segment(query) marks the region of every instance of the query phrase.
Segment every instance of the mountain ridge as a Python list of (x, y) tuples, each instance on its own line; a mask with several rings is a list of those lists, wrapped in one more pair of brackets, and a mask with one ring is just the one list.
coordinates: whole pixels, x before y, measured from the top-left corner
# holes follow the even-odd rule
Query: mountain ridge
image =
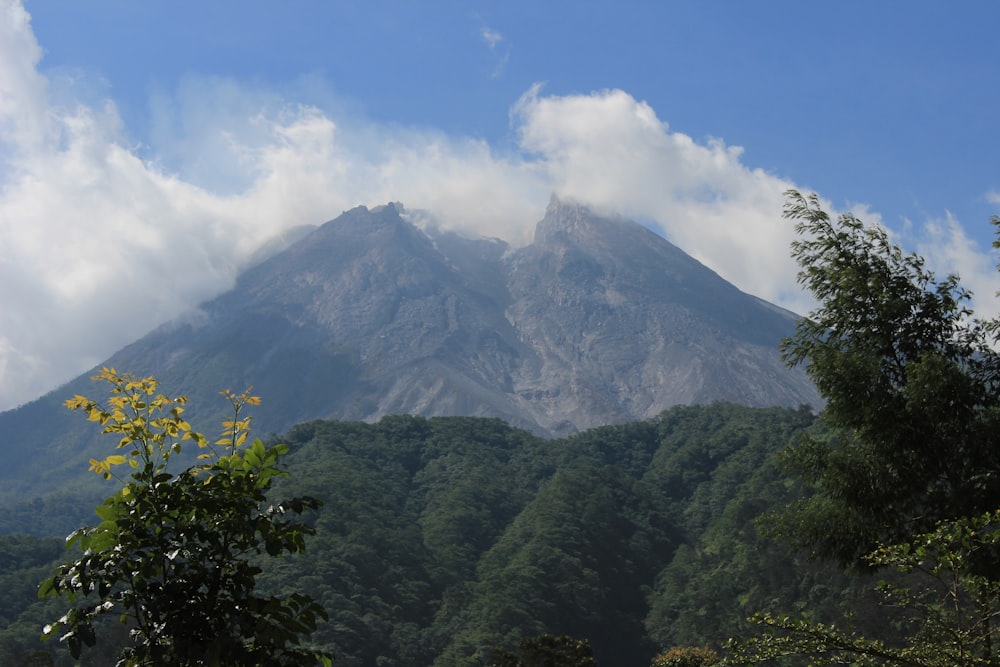
[[(435, 229), (422, 230), (407, 220), (400, 204), (352, 208), (242, 272), (233, 289), (201, 305), (193, 314), (162, 326), (116, 353), (104, 363), (137, 374), (155, 374), (170, 392), (190, 395), (193, 406), (217, 406), (216, 391), (251, 386), (266, 399), (255, 417), (272, 432), (283, 432), (296, 423), (321, 418), (373, 421), (390, 414), (489, 416), (546, 436), (564, 435), (599, 425), (646, 419), (674, 405), (726, 401), (752, 406), (820, 404), (818, 394), (802, 370), (785, 368), (776, 345), (794, 330), (796, 316), (742, 292), (660, 236), (625, 218), (598, 215), (583, 205), (553, 198), (531, 244), (516, 249), (497, 239), (470, 239)], [(33, 469), (28, 451), (56, 452), (66, 467), (85, 459), (94, 438), (69, 425), (56, 397), (99, 392), (86, 379), (89, 373), (44, 398), (0, 415), (0, 451), (12, 461), (0, 478), (17, 479)], [(214, 419), (212, 408), (199, 408)]]

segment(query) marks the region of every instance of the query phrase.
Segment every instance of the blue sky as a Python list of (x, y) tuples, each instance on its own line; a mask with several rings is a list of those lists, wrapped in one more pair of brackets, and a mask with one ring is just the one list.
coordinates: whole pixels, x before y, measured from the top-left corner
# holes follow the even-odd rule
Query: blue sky
[(1000, 52), (994, 47), (1000, 2), (663, 2), (324, 2), (300, 0), (190, 3), (60, 0), (0, 0), (0, 271), (9, 299), (0, 316), (0, 409), (18, 404), (89, 368), (122, 345), (230, 286), (241, 265), (262, 242), (294, 225), (320, 223), (353, 206), (399, 200), (460, 231), (526, 242), (552, 191), (640, 219), (749, 292), (802, 312), (809, 307), (787, 255), (790, 227), (780, 219), (781, 193), (787, 186), (816, 191), (838, 210), (854, 210), (887, 226), (907, 248), (926, 254), (939, 272), (959, 271), (991, 313), (997, 288), (989, 216), (1000, 212)]

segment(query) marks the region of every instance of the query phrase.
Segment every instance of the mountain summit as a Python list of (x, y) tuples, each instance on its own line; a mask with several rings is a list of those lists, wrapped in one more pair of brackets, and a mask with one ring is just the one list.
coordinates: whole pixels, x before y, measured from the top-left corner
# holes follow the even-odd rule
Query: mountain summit
[[(388, 414), (495, 416), (540, 434), (561, 435), (599, 425), (651, 417), (672, 405), (727, 401), (753, 406), (820, 404), (820, 398), (802, 370), (784, 367), (776, 345), (794, 330), (795, 315), (744, 293), (658, 235), (627, 219), (597, 215), (588, 207), (553, 199), (529, 246), (513, 249), (499, 240), (473, 239), (413, 226), (400, 205), (351, 209), (243, 273), (232, 290), (202, 305), (195, 314), (162, 327), (116, 353), (106, 364), (138, 374), (156, 374), (172, 392), (189, 394), (196, 405), (212, 404), (215, 390), (250, 386), (266, 400), (255, 412), (259, 423), (278, 433), (299, 422), (319, 418), (374, 420)], [(80, 438), (68, 435), (57, 400), (76, 392), (93, 395), (96, 390), (84, 377), (44, 398), (0, 416), (0, 452), (21, 451), (7, 460), (21, 461), (26, 447), (62, 447), (70, 460), (82, 455)], [(0, 475), (16, 475), (16, 462)]]
[(534, 242), (511, 257), (508, 284), (513, 303), (506, 309), (508, 319), (533, 351), (520, 371), (521, 384), (552, 399), (546, 413), (555, 419), (565, 419), (576, 427), (650, 417), (673, 405), (728, 401), (752, 406), (820, 404), (820, 399), (804, 373), (784, 367), (777, 349), (778, 342), (793, 331), (795, 315), (744, 293), (664, 239), (631, 220), (598, 216), (586, 207), (553, 199), (543, 220), (537, 224)]

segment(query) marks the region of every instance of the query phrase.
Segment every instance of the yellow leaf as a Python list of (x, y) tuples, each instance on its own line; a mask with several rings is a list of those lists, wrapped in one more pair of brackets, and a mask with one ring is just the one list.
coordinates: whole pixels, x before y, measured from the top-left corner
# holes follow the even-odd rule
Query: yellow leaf
[(81, 395), (77, 394), (70, 399), (66, 400), (64, 404), (67, 408), (75, 410), (76, 409), (85, 407), (89, 402), (87, 398)]
[(110, 455), (104, 461), (111, 465), (118, 465), (122, 464), (126, 462), (126, 457), (121, 455)]

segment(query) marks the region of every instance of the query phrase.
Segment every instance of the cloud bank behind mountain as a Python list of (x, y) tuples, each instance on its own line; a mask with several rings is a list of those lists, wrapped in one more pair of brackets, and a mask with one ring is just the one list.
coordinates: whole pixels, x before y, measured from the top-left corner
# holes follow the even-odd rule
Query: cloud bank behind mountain
[[(745, 291), (801, 313), (811, 304), (795, 283), (796, 268), (787, 255), (792, 229), (780, 216), (785, 189), (809, 187), (746, 165), (742, 150), (719, 139), (699, 141), (671, 129), (649, 105), (618, 89), (554, 97), (537, 84), (511, 105), (509, 141), (500, 146), (426, 127), (408, 127), (372, 122), (323, 81), (306, 77), (279, 91), (232, 79), (191, 75), (173, 90), (151, 90), (144, 136), (126, 126), (111, 91), (91, 72), (42, 72), (43, 51), (19, 2), (0, 0), (0, 281), (4, 293), (0, 319), (0, 409), (8, 409), (33, 398), (89, 368), (126, 343), (230, 287), (240, 269), (266, 241), (300, 224), (320, 224), (359, 204), (373, 206), (394, 200), (431, 213), (441, 226), (470, 234), (503, 238), (514, 245), (526, 244), (552, 193), (643, 221)], [(989, 257), (965, 236), (960, 226), (947, 219), (912, 225), (898, 233), (945, 271), (961, 269), (966, 283), (979, 295), (993, 295), (999, 286)], [(867, 220), (879, 217), (858, 207)]]

